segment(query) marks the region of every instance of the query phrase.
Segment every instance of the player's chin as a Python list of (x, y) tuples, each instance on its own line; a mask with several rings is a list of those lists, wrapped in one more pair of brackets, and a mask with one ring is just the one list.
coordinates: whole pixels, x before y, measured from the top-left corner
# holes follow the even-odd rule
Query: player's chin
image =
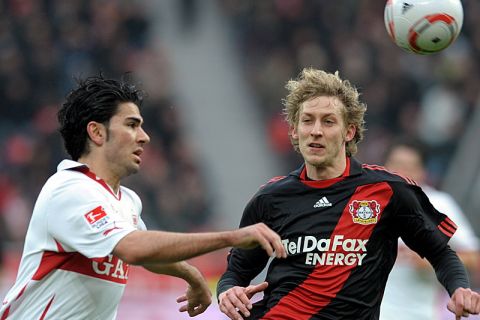
[(140, 169), (140, 162), (134, 162), (127, 168), (128, 174), (129, 175), (134, 174), (138, 172)]
[(307, 162), (312, 165), (315, 166), (322, 166), (325, 164), (326, 160), (326, 159), (325, 155), (315, 154), (309, 154), (304, 156)]

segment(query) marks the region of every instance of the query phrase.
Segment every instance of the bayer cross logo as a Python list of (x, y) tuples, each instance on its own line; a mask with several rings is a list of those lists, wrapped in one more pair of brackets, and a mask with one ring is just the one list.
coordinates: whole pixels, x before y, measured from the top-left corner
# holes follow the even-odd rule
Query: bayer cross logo
[(378, 216), (380, 213), (380, 204), (375, 200), (353, 200), (349, 205), (349, 210), (352, 217), (353, 222), (358, 224), (367, 225), (372, 224), (376, 224), (378, 220)]

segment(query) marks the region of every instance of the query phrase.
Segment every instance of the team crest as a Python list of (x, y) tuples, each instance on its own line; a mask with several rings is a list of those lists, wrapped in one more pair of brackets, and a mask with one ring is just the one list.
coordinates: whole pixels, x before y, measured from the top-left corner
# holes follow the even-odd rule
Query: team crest
[(380, 214), (380, 205), (377, 201), (373, 200), (363, 200), (359, 201), (354, 199), (349, 205), (349, 210), (352, 216), (353, 222), (356, 223), (366, 225), (377, 223), (379, 212)]

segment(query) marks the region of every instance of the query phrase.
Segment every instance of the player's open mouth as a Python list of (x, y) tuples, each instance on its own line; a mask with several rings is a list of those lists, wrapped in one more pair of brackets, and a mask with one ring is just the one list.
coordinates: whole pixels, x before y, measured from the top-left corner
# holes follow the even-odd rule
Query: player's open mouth
[(325, 147), (321, 144), (317, 143), (310, 143), (308, 146), (311, 148), (323, 148)]
[(138, 149), (134, 152), (132, 153), (136, 156), (138, 164), (139, 163), (141, 163), (141, 157), (140, 157), (143, 152), (143, 149)]

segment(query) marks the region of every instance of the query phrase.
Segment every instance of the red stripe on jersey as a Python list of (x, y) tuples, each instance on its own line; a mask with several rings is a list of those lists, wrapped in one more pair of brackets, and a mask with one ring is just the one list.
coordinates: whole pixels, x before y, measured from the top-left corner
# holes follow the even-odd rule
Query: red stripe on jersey
[(300, 174), (300, 181), (304, 184), (310, 187), (315, 188), (326, 188), (336, 183), (345, 179), (345, 177), (349, 176), (350, 172), (350, 159), (348, 156), (346, 159), (346, 166), (344, 171), (341, 176), (336, 178), (323, 180), (309, 180), (306, 173), (306, 168), (304, 167)]
[[(331, 302), (342, 288), (349, 277), (352, 270), (356, 268), (357, 264), (352, 265), (317, 265), (309, 276), (302, 283), (279, 300), (279, 302), (266, 313), (261, 319), (265, 320), (290, 319), (303, 320), (310, 319), (312, 315), (316, 314)], [(361, 186), (360, 185), (350, 199), (349, 204), (345, 207), (341, 216), (331, 236), (330, 240), (332, 244), (336, 236), (343, 236), (347, 239), (369, 240), (376, 223), (365, 224), (355, 223), (353, 220), (353, 213), (350, 204), (375, 200), (379, 207), (379, 211), (376, 217), (380, 219), (384, 209), (389, 202), (393, 194), (391, 187), (385, 181), (377, 184)], [(341, 245), (333, 252), (343, 254), (349, 254)], [(369, 266), (360, 266), (363, 268)]]
[(112, 255), (107, 257), (91, 259), (84, 256), (77, 252), (63, 253), (48, 251), (44, 252), (39, 266), (36, 272), (32, 278), (32, 280), (41, 280), (52, 271), (57, 270), (63, 270), (73, 272), (100, 279), (122, 284), (127, 284), (129, 265)]
[(56, 239), (55, 241), (57, 248), (58, 252), (62, 253), (65, 252), (65, 251), (61, 244)]
[(445, 223), (452, 227), (455, 231), (459, 228), (458, 227), (448, 216), (444, 219), (443, 223)]
[(285, 178), (287, 176), (278, 176), (271, 178), (268, 182), (267, 180), (267, 184), (273, 183), (281, 180)]
[[(20, 291), (16, 297), (14, 301), (17, 301), (24, 293), (26, 289), (27, 285), (25, 285)], [(11, 306), (9, 306), (4, 312), (0, 320), (4, 320), (8, 317), (10, 309)], [(7, 304), (9, 302), (5, 301), (4, 300), (3, 304)]]
[(19, 299), (24, 293), (26, 289), (27, 285), (25, 285), (21, 290), (15, 299), (15, 301)]
[(52, 304), (55, 297), (55, 294), (50, 300), (47, 305), (39, 320), (44, 320), (48, 311), (51, 306), (51, 304)]
[(418, 186), (418, 184), (412, 179), (406, 176), (402, 175), (397, 172), (393, 171), (391, 171), (382, 166), (374, 165), (364, 164), (363, 163), (362, 168), (364, 168), (372, 170), (385, 171), (398, 176), (405, 180), (408, 183), (412, 185)]
[(91, 171), (89, 169), (87, 166), (82, 166), (78, 167), (72, 168), (70, 169), (76, 171), (83, 173), (84, 174), (101, 185), (111, 194), (118, 200), (121, 200), (121, 191), (119, 191), (118, 196), (114, 194), (112, 190), (104, 180), (98, 177)]
[(450, 238), (455, 234), (447, 230), (440, 224), (439, 226), (438, 224), (438, 229), (448, 237)]
[(444, 221), (443, 220), (440, 224), (443, 228), (447, 230), (453, 234), (456, 232), (456, 228), (454, 228), (450, 225)]
[(10, 309), (10, 305), (4, 312), (1, 318), (0, 319), (1, 320), (6, 320), (9, 314)]

